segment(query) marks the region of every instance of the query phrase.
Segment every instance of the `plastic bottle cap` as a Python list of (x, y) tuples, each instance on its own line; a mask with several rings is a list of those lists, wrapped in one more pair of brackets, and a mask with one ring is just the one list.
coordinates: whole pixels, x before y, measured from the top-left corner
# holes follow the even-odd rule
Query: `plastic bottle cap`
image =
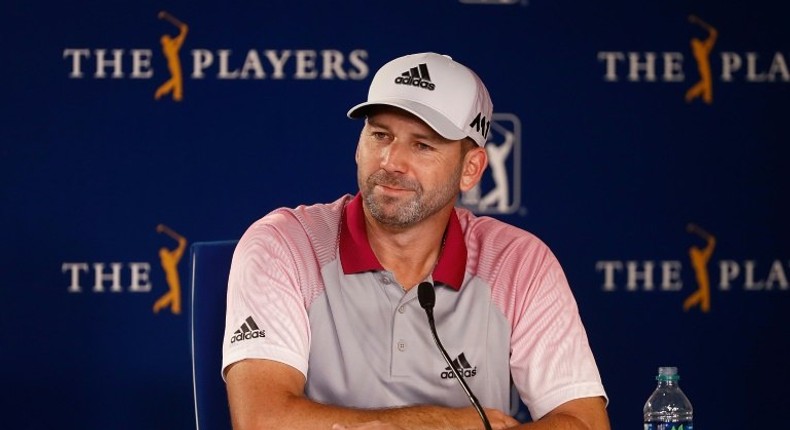
[(658, 367), (658, 374), (655, 380), (666, 381), (676, 381), (680, 379), (677, 371), (677, 367)]

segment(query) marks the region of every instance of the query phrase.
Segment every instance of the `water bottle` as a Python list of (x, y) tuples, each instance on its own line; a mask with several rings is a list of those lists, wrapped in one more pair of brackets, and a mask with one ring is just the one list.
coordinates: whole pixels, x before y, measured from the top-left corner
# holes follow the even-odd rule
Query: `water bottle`
[(689, 400), (679, 387), (679, 377), (676, 367), (659, 367), (656, 379), (658, 383), (655, 390), (646, 402), (643, 410), (644, 418), (644, 430), (693, 430), (693, 409)]

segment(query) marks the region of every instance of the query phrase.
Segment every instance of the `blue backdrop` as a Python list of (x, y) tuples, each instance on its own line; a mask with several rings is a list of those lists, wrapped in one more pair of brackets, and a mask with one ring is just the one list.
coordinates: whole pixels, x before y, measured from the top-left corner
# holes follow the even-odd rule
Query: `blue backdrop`
[[(344, 118), (347, 108), (364, 99), (373, 71), (393, 57), (422, 50), (446, 53), (476, 70), (490, 88), (496, 113), (491, 147), (502, 148), (499, 180), (492, 172), (477, 191), (458, 202), (534, 232), (550, 245), (563, 263), (580, 307), (610, 400), (609, 411), (614, 428), (640, 427), (642, 406), (652, 390), (658, 365), (678, 365), (682, 386), (695, 405), (697, 428), (775, 428), (784, 424), (789, 384), (790, 229), (787, 222), (790, 29), (785, 6), (779, 0), (725, 3), (705, 0), (645, 2), (405, 0), (399, 2), (317, 1), (220, 2), (214, 1), (63, 2), (10, 0), (0, 5), (0, 76), (3, 82), (0, 169), (2, 272), (0, 291), (0, 367), (4, 428), (106, 429), (191, 428), (193, 424), (188, 328), (187, 258), (164, 263), (159, 249), (176, 250), (179, 242), (238, 238), (249, 224), (275, 207), (333, 200), (342, 193), (356, 191), (354, 149), (361, 123)], [(154, 304), (169, 297), (183, 301), (179, 314), (173, 300), (154, 313)]]

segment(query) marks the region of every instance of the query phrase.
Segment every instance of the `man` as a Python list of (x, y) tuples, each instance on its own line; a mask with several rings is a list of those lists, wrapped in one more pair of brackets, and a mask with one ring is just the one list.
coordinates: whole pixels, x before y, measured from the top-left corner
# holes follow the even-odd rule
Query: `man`
[(522, 428), (608, 429), (605, 395), (577, 308), (559, 263), (544, 244), (526, 231), (454, 207), (458, 194), (477, 185), (488, 161), (484, 149), (493, 108), (486, 88), (474, 72), (446, 56), (426, 52), (398, 58), (384, 65), (373, 78), (367, 101), (349, 110), (349, 118), (366, 118), (356, 150), (360, 194), (342, 197), (333, 203), (276, 210), (252, 225), (239, 241), (231, 266), (223, 366), (234, 429), (282, 428), (297, 429), (360, 428), (443, 429), (483, 428), (481, 420), (456, 382), (432, 340), (425, 313), (418, 302), (416, 285), (427, 280), (436, 286), (435, 317), (440, 338), (484, 408), (493, 428), (518, 428), (519, 423), (507, 415), (511, 378), (536, 421)]

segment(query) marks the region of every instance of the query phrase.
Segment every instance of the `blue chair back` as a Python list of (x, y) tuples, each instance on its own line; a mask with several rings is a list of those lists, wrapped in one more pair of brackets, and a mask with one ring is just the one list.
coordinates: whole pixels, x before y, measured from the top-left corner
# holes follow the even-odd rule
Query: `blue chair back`
[(190, 314), (191, 326), (191, 348), (196, 427), (199, 430), (231, 429), (231, 423), (225, 384), (221, 376), (222, 350), (225, 322), (227, 284), (232, 257), (237, 241), (194, 242), (190, 247), (191, 291), (191, 310)]

